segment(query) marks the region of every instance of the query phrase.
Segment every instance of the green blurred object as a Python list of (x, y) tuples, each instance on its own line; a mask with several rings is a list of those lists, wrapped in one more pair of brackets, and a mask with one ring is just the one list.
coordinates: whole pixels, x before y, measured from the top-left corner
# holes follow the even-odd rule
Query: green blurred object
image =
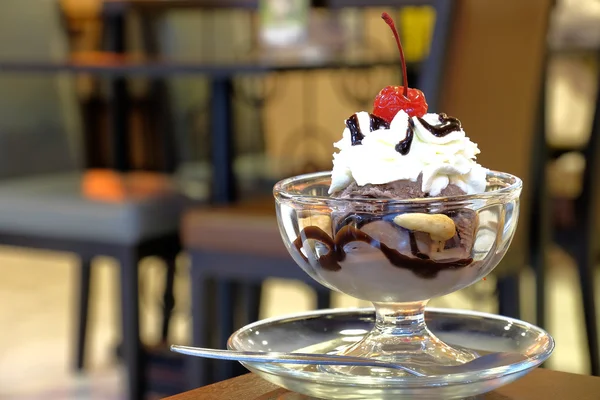
[(260, 36), (265, 45), (270, 45), (283, 46), (291, 44), (296, 44), (305, 40), (308, 35), (308, 17), (310, 6), (309, 0), (261, 0), (259, 4), (260, 26)]

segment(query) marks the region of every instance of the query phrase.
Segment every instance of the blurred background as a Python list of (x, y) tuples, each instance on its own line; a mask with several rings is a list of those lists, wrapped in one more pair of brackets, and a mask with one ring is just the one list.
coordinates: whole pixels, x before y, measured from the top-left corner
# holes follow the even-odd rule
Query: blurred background
[(431, 112), (445, 112), (460, 118), (467, 133), (483, 150), (479, 160), (486, 167), (518, 174), (525, 182), (518, 234), (507, 257), (485, 281), (430, 303), (434, 306), (471, 309), (517, 317), (544, 327), (557, 339), (557, 350), (545, 367), (575, 373), (600, 375), (597, 323), (600, 203), (596, 191), (600, 169), (600, 114), (598, 105), (600, 34), (600, 0), (364, 0), (2, 0), (0, 8), (0, 399), (125, 399), (160, 398), (244, 372), (233, 363), (194, 364), (167, 351), (170, 343), (224, 347), (226, 338), (235, 329), (255, 319), (318, 308), (368, 305), (322, 288), (295, 266), (279, 239), (270, 189), (278, 179), (299, 173), (331, 169), (332, 145), (341, 135), (346, 117), (359, 110), (370, 111), (374, 97), (384, 86), (401, 84), (402, 76), (395, 42), (379, 15), (385, 10), (396, 19), (407, 59), (409, 84), (425, 91)]

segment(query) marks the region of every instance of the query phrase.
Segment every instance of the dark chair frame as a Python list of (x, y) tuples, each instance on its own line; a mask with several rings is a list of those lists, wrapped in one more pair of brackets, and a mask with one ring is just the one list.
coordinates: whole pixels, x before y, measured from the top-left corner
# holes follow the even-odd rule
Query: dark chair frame
[[(290, 258), (273, 257), (202, 251), (187, 248), (191, 261), (191, 288), (192, 346), (204, 347), (211, 346), (226, 348), (229, 335), (234, 331), (235, 312), (241, 310), (241, 318), (238, 318), (238, 326), (258, 320), (258, 315), (261, 293), (260, 286), (267, 277), (298, 280), (315, 289), (317, 298), (317, 308), (327, 308), (331, 306), (331, 291), (312, 279)], [(229, 362), (212, 362), (196, 357), (188, 357), (186, 361), (187, 380), (189, 389), (205, 386), (208, 382), (224, 380), (234, 375), (237, 363)], [(238, 286), (231, 282), (244, 282)], [(241, 264), (245, 268), (238, 268)]]
[[(126, 365), (128, 383), (127, 387), (128, 399), (134, 400), (141, 399), (144, 393), (144, 383), (143, 352), (140, 340), (138, 266), (141, 259), (147, 256), (158, 256), (166, 260), (166, 276), (163, 303), (162, 339), (166, 340), (168, 333), (171, 313), (174, 307), (173, 284), (175, 273), (175, 260), (181, 248), (177, 229), (157, 237), (143, 239), (131, 244), (110, 243), (89, 239), (71, 239), (42, 235), (4, 231), (0, 230), (0, 245), (13, 246), (25, 248), (74, 253), (80, 257), (81, 261), (77, 292), (79, 297), (77, 316), (76, 342), (74, 368), (79, 371), (83, 369), (85, 362), (85, 351), (88, 326), (88, 314), (92, 274), (92, 258), (103, 255), (115, 258), (119, 262), (122, 321), (122, 341), (121, 352)], [(125, 124), (127, 119), (127, 106), (118, 96), (118, 91), (126, 85), (125, 79), (118, 79), (113, 88), (113, 128), (119, 128), (121, 123)], [(129, 149), (121, 145), (126, 133), (119, 131), (114, 137), (114, 149), (115, 166), (120, 170), (127, 170), (128, 164), (122, 159), (128, 159)], [(165, 155), (164, 160), (167, 171), (171, 169), (171, 160)], [(83, 137), (84, 144), (86, 144), (88, 138)], [(163, 146), (170, 152), (171, 147)]]
[(73, 253), (77, 254), (81, 259), (78, 294), (79, 296), (75, 369), (81, 370), (84, 365), (84, 354), (86, 342), (91, 281), (92, 275), (92, 259), (100, 255), (113, 257), (118, 260), (120, 272), (120, 287), (122, 319), (122, 351), (127, 371), (128, 399), (141, 399), (144, 392), (144, 357), (140, 340), (138, 266), (141, 259), (148, 256), (161, 256), (166, 262), (166, 276), (163, 311), (162, 339), (166, 340), (169, 328), (170, 315), (174, 307), (173, 284), (175, 273), (175, 260), (180, 250), (180, 241), (177, 233), (140, 241), (138, 244), (126, 245), (98, 242), (87, 240), (62, 239), (29, 235), (17, 235), (0, 231), (0, 244), (5, 245)]
[[(597, 222), (598, 204), (600, 200), (600, 193), (597, 187), (600, 174), (600, 96), (596, 101), (592, 130), (589, 143), (583, 152), (586, 163), (582, 185), (583, 189), (580, 195), (575, 201), (575, 225), (571, 228), (555, 232), (554, 238), (575, 260), (577, 266), (581, 291), (587, 343), (590, 361), (591, 375), (600, 376), (600, 350), (597, 312), (595, 298), (595, 277), (599, 251), (597, 235), (598, 231)], [(538, 299), (538, 324), (543, 327), (545, 322), (544, 294), (539, 294)], [(600, 75), (597, 79), (598, 90), (600, 94)], [(538, 282), (540, 292), (543, 288), (543, 282)]]

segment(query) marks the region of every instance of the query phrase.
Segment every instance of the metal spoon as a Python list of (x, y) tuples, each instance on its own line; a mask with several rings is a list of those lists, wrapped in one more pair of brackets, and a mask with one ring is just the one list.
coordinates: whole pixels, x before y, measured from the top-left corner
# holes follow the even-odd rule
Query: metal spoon
[(395, 363), (361, 357), (356, 357), (322, 354), (291, 353), (279, 352), (257, 352), (224, 350), (172, 345), (170, 350), (177, 353), (199, 357), (248, 362), (275, 363), (309, 365), (333, 365), (364, 366), (397, 369), (418, 377), (423, 377), (473, 372), (507, 365), (522, 362), (529, 359), (526, 355), (515, 353), (492, 353), (484, 355), (466, 363), (454, 366), (435, 366), (427, 367), (427, 374), (406, 366)]

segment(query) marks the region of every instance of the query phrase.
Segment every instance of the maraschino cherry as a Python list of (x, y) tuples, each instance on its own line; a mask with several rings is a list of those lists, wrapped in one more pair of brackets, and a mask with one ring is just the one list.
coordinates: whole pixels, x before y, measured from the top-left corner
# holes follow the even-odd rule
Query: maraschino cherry
[(428, 106), (423, 92), (417, 89), (408, 88), (406, 64), (402, 47), (398, 33), (393, 20), (387, 13), (383, 13), (382, 18), (390, 27), (394, 35), (399, 51), (401, 60), (403, 77), (403, 86), (388, 86), (381, 90), (379, 94), (375, 97), (373, 114), (389, 122), (390, 122), (400, 110), (403, 110), (411, 117), (415, 116), (420, 117), (427, 113)]

